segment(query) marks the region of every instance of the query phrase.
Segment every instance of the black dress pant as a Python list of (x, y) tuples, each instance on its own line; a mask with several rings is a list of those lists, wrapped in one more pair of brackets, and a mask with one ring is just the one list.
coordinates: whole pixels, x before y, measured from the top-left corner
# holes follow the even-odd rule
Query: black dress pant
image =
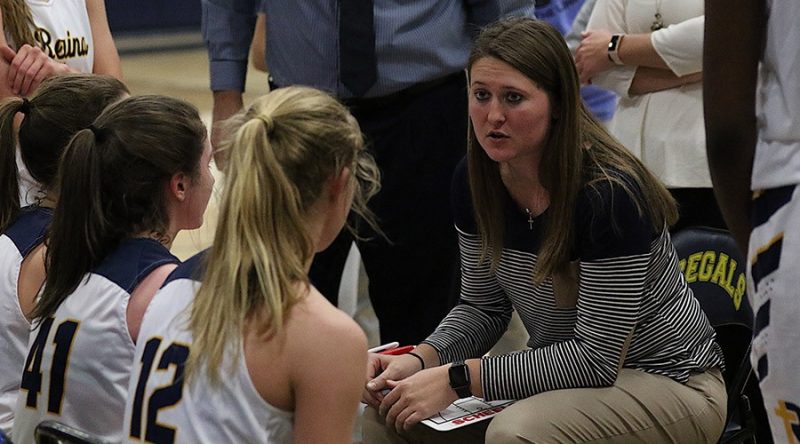
[[(467, 120), (467, 97), (465, 76), (460, 73), (422, 91), (413, 89), (384, 100), (369, 99), (351, 104), (351, 111), (358, 121), (365, 136), (368, 148), (375, 158), (382, 174), (382, 190), (368, 203), (389, 241), (371, 232), (365, 224), (354, 221), (360, 236), (368, 239), (357, 241), (369, 282), (369, 296), (380, 323), (380, 335), (383, 342), (398, 341), (402, 344), (416, 344), (428, 336), (458, 300), (458, 247), (450, 206), (451, 177), (455, 167), (466, 151)], [(311, 281), (331, 302), (336, 303), (342, 271), (353, 236), (344, 229), (330, 248), (316, 255), (310, 274)]]

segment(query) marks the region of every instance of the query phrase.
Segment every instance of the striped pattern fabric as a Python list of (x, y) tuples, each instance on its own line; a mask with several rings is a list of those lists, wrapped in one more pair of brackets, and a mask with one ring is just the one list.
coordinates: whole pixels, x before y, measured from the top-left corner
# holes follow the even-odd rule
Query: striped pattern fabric
[[(533, 278), (542, 234), (551, 216), (546, 212), (531, 227), (509, 196), (505, 196), (505, 240), (498, 267), (493, 272), (488, 261), (481, 261), (482, 242), (474, 220), (465, 161), (456, 170), (453, 181), (453, 206), (460, 247), (462, 276), (460, 302), (426, 341), (437, 350), (442, 363), (483, 356), (505, 332), (513, 309), (517, 311), (530, 336), (529, 350), (481, 358), (481, 383), (486, 399), (522, 399), (544, 391), (569, 388), (609, 386), (613, 384), (620, 368), (632, 368), (686, 382), (692, 373), (723, 365), (722, 353), (714, 338), (714, 332), (682, 275), (668, 231), (653, 232), (649, 218), (640, 216), (629, 194), (610, 182), (585, 187), (578, 195), (573, 223), (575, 244), (570, 260), (575, 261), (579, 275), (577, 304), (556, 301), (552, 277), (534, 285)], [(620, 179), (637, 189), (631, 180), (621, 175)]]
[[(551, 278), (538, 287), (532, 281), (536, 254), (505, 249), (496, 274), (492, 274), (487, 263), (480, 264), (480, 240), (478, 236), (459, 231), (463, 270), (462, 303), (452, 311), (433, 335), (425, 341), (438, 350), (442, 362), (481, 356), (500, 338), (510, 318), (512, 306), (516, 308), (531, 337), (528, 345), (533, 349), (500, 356), (484, 357), (481, 362), (481, 381), (486, 399), (520, 399), (549, 390), (583, 387), (600, 387), (612, 385), (620, 367), (633, 368), (686, 382), (691, 373), (722, 365), (722, 354), (714, 340), (714, 333), (680, 272), (675, 251), (666, 230), (653, 241), (648, 254), (580, 262), (579, 302), (576, 308), (556, 308)], [(627, 354), (621, 363), (622, 350), (629, 341)]]

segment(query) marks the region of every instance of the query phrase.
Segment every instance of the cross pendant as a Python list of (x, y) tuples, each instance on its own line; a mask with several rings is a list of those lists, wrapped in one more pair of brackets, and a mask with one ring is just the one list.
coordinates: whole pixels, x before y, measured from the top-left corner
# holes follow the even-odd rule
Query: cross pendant
[(533, 228), (534, 218), (530, 210), (526, 209), (525, 210), (528, 216), (528, 220), (527, 221), (529, 225), (529, 230), (532, 230)]

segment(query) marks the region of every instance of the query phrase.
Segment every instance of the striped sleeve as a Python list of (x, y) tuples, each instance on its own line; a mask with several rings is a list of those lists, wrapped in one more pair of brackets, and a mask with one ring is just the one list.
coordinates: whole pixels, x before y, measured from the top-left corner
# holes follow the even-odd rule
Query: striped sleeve
[(644, 285), (649, 254), (585, 262), (581, 262), (578, 310), (574, 339), (519, 353), (493, 357), (484, 357), (481, 361), (481, 381), (485, 399), (522, 399), (544, 391), (569, 388), (610, 386), (614, 382), (623, 359), (622, 353), (633, 332), (644, 294)]
[(624, 351), (631, 341), (646, 294), (645, 287), (654, 235), (649, 218), (641, 216), (633, 199), (623, 188), (609, 181), (589, 188), (577, 199), (574, 225), (576, 255), (579, 262), (579, 293), (577, 305), (577, 318), (572, 339), (515, 354), (481, 358), (481, 382), (486, 399), (521, 399), (545, 391), (568, 388), (609, 386), (613, 384), (624, 360)]
[(461, 295), (460, 302), (439, 325), (435, 332), (424, 341), (436, 349), (441, 363), (448, 363), (458, 359), (475, 358), (483, 355), (496, 343), (505, 331), (511, 318), (512, 308), (511, 303), (498, 282), (487, 261), (481, 261), (480, 243), (469, 242), (465, 233), (458, 229), (461, 261)]

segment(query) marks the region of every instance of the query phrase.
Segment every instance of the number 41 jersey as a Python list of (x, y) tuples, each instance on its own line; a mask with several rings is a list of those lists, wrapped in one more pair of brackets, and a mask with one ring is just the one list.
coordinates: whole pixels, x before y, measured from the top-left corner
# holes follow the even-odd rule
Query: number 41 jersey
[(23, 209), (15, 220), (0, 237), (0, 430), (7, 434), (11, 433), (20, 381), (27, 350), (30, 326), (20, 306), (18, 292), (18, 282), (22, 264), (25, 258), (43, 242), (48, 227), (52, 218), (52, 210), (32, 205)]
[(136, 349), (134, 369), (129, 386), (129, 396), (125, 411), (125, 434), (132, 443), (146, 442), (159, 443), (292, 443), (293, 413), (281, 410), (267, 403), (255, 389), (249, 375), (242, 348), (238, 349), (240, 360), (233, 366), (233, 348), (227, 349), (220, 368), (221, 378), (219, 386), (211, 386), (203, 367), (188, 380), (184, 378), (184, 366), (193, 342), (188, 323), (194, 297), (200, 285), (204, 251), (186, 261), (171, 274), (148, 308), (143, 320)]
[(93, 270), (84, 277), (74, 292), (63, 301), (52, 316), (35, 323), (31, 333), (21, 381), (12, 436), (15, 442), (26, 444), (34, 442), (34, 429), (42, 420), (53, 419), (92, 434), (105, 441), (120, 442), (124, 436), (122, 426), (128, 383), (133, 365), (134, 343), (130, 336), (127, 321), (127, 307), (131, 293), (150, 272), (162, 265), (179, 262), (163, 245), (152, 239), (133, 238), (124, 241)]

